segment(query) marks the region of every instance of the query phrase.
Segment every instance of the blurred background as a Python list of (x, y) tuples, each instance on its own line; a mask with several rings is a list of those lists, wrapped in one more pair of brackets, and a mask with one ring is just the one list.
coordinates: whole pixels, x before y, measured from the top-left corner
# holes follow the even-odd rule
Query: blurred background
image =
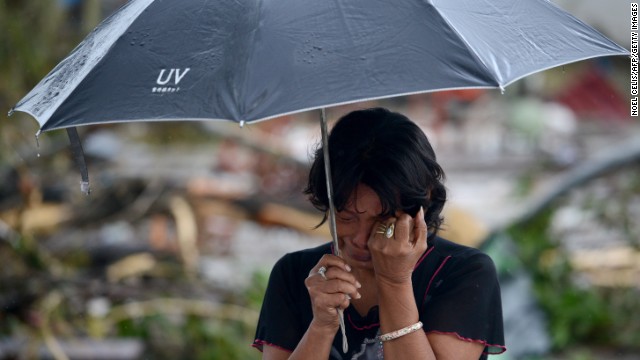
[[(64, 131), (45, 132), (36, 141), (37, 121), (22, 113), (0, 119), (0, 359), (259, 359), (261, 354), (250, 346), (270, 269), (282, 254), (330, 241), (327, 227), (314, 228), (322, 219), (302, 195), (311, 156), (320, 138), (318, 112), (309, 112), (241, 127), (229, 122), (133, 123), (79, 128), (88, 164), (93, 193), (86, 197), (80, 190), (80, 176), (73, 161)], [(499, 90), (473, 90), (433, 93), (332, 108), (327, 111), (331, 122), (352, 109), (381, 105), (405, 113), (422, 127), (434, 145), (446, 175), (450, 201), (445, 210), (445, 238), (485, 250), (495, 259), (501, 282), (508, 351), (497, 359), (640, 359), (640, 123), (629, 115), (630, 60), (618, 57), (587, 61), (546, 71), (517, 82), (501, 94)], [(0, 110), (7, 111), (78, 44), (102, 20), (125, 2), (120, 0), (0, 0)], [(555, 2), (625, 47), (630, 49), (629, 0)]]

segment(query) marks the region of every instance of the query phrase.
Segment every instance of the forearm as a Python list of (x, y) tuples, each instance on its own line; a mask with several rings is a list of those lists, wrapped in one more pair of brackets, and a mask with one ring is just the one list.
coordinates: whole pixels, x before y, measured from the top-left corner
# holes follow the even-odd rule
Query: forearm
[[(414, 297), (411, 283), (399, 285), (395, 284), (393, 285), (378, 282), (378, 288), (380, 323), (380, 334), (386, 334), (398, 330), (416, 323), (419, 321), (419, 312)], [(435, 359), (434, 352), (423, 330), (418, 330), (390, 341), (385, 341), (383, 345), (385, 358), (394, 359)]]
[(322, 328), (318, 326), (312, 321), (312, 322), (294, 351), (289, 358), (289, 360), (301, 359), (308, 360), (320, 359), (325, 360), (329, 358), (331, 347), (337, 330), (333, 331)]

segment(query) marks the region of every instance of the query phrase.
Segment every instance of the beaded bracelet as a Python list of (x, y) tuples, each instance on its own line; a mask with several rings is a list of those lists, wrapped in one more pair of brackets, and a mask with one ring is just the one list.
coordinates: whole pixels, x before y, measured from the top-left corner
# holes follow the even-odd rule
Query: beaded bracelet
[(422, 328), (424, 324), (420, 321), (417, 322), (417, 323), (389, 333), (380, 335), (379, 340), (383, 342), (393, 340), (402, 336), (409, 334), (418, 330)]

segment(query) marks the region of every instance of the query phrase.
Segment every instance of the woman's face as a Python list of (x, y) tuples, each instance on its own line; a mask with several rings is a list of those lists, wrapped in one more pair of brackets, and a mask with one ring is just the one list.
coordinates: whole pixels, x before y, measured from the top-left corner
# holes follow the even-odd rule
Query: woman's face
[(367, 243), (375, 222), (385, 220), (380, 217), (382, 210), (382, 206), (378, 195), (368, 186), (363, 184), (359, 184), (354, 192), (351, 196), (344, 210), (337, 212), (336, 217), (337, 232), (339, 245), (344, 259), (351, 267), (373, 270), (373, 265)]

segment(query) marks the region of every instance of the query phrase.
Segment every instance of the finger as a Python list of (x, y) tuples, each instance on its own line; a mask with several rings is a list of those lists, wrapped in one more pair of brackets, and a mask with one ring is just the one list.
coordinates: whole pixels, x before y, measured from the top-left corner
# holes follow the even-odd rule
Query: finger
[(336, 314), (336, 309), (339, 308), (344, 309), (348, 307), (350, 303), (350, 299), (344, 294), (338, 293), (336, 294), (321, 294), (316, 297), (314, 303), (318, 309), (322, 309), (334, 315)]
[(325, 274), (327, 280), (341, 280), (353, 285), (355, 287), (360, 289), (361, 285), (357, 280), (353, 274), (342, 269), (337, 267), (330, 267)]
[[(397, 217), (391, 217), (383, 221), (378, 221), (374, 223), (372, 231), (372, 238), (377, 236), (382, 239), (391, 239), (395, 238), (396, 234), (397, 222)], [(390, 231), (389, 227), (392, 227)]]
[(387, 238), (387, 234), (388, 226), (393, 223), (393, 222), (389, 220), (394, 220), (394, 218), (392, 218), (385, 221), (376, 221), (373, 225), (371, 233), (369, 240), (370, 240), (377, 237), (383, 239)]
[[(361, 296), (357, 290), (362, 286), (356, 279), (354, 275), (340, 267), (336, 266), (331, 266), (326, 270), (324, 279), (318, 272), (311, 271), (310, 275), (305, 280), (305, 284), (309, 292), (317, 294), (320, 293), (339, 293), (346, 294), (353, 298), (360, 298)], [(335, 263), (332, 258), (328, 258), (319, 262), (320, 267), (326, 266), (320, 264), (324, 263)]]
[(414, 219), (408, 214), (402, 213), (397, 219), (395, 224), (395, 239), (401, 242), (405, 242), (409, 243), (412, 239), (411, 238), (413, 234), (414, 223)]
[(424, 218), (424, 210), (422, 206), (415, 218), (414, 223), (414, 239), (413, 243), (414, 245), (418, 242), (426, 242), (428, 228), (426, 222)]
[(345, 271), (350, 272), (351, 270), (350, 266), (341, 258), (337, 256), (330, 254), (325, 254), (311, 270), (310, 272), (310, 276), (315, 274), (320, 268), (324, 266), (327, 270), (331, 267), (337, 267), (342, 269)]
[(338, 307), (343, 310), (349, 307), (351, 298), (347, 296), (344, 296), (342, 302)]
[(332, 308), (334, 309), (337, 316), (337, 310), (339, 309), (343, 310), (349, 307), (351, 299), (347, 295), (343, 294), (334, 294), (335, 298), (331, 300), (334, 300), (338, 302), (338, 304)]
[(312, 288), (314, 288), (321, 292), (328, 293), (342, 293), (347, 294), (351, 297), (357, 299), (361, 297), (361, 296), (358, 290), (362, 286), (351, 273), (349, 273), (337, 267), (331, 267), (325, 274), (324, 278), (320, 276), (309, 276), (305, 281), (305, 283), (310, 292)]
[(346, 281), (335, 279), (333, 279), (319, 285), (320, 289), (319, 290), (325, 293), (334, 294), (338, 294), (349, 295), (349, 297), (357, 299), (361, 297), (360, 293), (358, 291), (358, 287), (352, 283)]

